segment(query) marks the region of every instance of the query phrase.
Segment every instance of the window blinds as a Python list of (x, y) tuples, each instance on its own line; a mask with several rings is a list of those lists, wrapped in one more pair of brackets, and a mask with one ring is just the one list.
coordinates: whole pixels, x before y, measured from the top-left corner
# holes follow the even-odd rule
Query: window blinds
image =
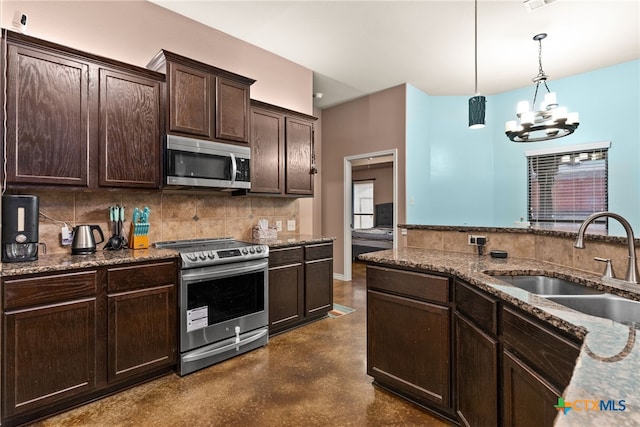
[[(539, 225), (560, 224), (568, 225), (573, 224), (579, 225), (588, 216), (593, 213), (607, 210), (608, 204), (608, 157), (606, 148), (598, 148), (527, 156), (528, 172), (528, 220)], [(606, 218), (595, 221), (606, 226)]]

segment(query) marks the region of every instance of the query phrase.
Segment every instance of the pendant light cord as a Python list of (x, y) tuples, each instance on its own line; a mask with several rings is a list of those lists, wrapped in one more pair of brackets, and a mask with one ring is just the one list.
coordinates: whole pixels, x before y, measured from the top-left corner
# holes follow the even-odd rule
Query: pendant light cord
[(474, 43), (475, 57), (474, 59), (475, 63), (475, 95), (478, 95), (478, 69), (477, 50), (478, 52), (477, 43), (477, 20), (478, 0), (475, 0), (475, 7), (474, 24), (475, 22), (474, 31), (474, 37), (475, 45)]

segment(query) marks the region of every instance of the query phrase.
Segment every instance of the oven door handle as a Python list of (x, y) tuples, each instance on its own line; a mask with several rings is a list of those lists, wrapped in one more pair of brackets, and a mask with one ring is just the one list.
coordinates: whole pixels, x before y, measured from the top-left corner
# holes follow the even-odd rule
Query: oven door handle
[(213, 279), (230, 276), (231, 275), (240, 275), (255, 272), (265, 271), (263, 270), (268, 267), (268, 259), (265, 258), (259, 261), (250, 261), (246, 263), (235, 263), (214, 266), (216, 268), (205, 267), (206, 271), (201, 269), (195, 270), (184, 270), (182, 273), (182, 279), (190, 281), (198, 281), (206, 279)]
[(227, 339), (232, 343), (221, 347), (212, 348), (208, 346), (200, 350), (193, 351), (186, 355), (182, 356), (183, 362), (191, 362), (199, 360), (225, 352), (229, 350), (243, 346), (260, 339), (268, 333), (268, 329), (265, 328), (252, 335), (249, 336), (236, 342), (235, 338)]

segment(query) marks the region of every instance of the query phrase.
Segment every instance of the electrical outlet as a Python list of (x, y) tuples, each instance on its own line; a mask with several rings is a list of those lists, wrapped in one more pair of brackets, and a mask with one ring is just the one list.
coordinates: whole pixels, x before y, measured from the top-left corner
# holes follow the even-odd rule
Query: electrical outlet
[(276, 221), (275, 224), (276, 222), (276, 227), (277, 231), (282, 231), (282, 221)]
[(485, 245), (488, 239), (484, 236), (478, 235), (468, 235), (468, 244), (471, 245), (476, 245), (480, 244), (481, 245)]
[(287, 223), (287, 231), (295, 231), (296, 227), (296, 221), (294, 220), (288, 220)]

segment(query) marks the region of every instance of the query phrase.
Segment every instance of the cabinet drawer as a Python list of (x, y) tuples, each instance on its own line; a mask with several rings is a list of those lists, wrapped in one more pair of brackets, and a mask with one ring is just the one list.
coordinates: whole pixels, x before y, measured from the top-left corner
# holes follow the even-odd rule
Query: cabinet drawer
[(303, 260), (303, 249), (300, 245), (295, 247), (291, 247), (278, 249), (270, 249), (269, 254), (269, 266), (272, 267), (284, 265), (295, 264), (301, 264)]
[(177, 271), (175, 262), (171, 261), (122, 267), (112, 267), (107, 269), (108, 292), (113, 292), (124, 291), (142, 288), (172, 284), (176, 283), (177, 277)]
[(24, 307), (56, 303), (95, 296), (97, 292), (97, 271), (71, 273), (21, 279), (3, 280), (4, 309), (9, 310)]
[(321, 244), (305, 245), (305, 261), (309, 261), (313, 260), (331, 258), (333, 257), (333, 243), (325, 243)]
[(449, 301), (449, 279), (444, 277), (415, 272), (405, 271), (373, 266), (367, 266), (367, 284), (368, 288), (381, 290), (412, 297), (446, 303)]
[(471, 286), (457, 280), (455, 282), (455, 297), (456, 309), (472, 320), (475, 324), (486, 332), (496, 335), (498, 331), (498, 299), (490, 296), (479, 290), (475, 289)]
[(510, 350), (518, 357), (524, 361), (546, 380), (560, 390), (564, 389), (568, 384), (572, 376), (575, 363), (580, 351), (579, 345), (549, 330), (536, 322), (513, 310), (505, 307), (503, 314), (503, 336), (505, 348)]

